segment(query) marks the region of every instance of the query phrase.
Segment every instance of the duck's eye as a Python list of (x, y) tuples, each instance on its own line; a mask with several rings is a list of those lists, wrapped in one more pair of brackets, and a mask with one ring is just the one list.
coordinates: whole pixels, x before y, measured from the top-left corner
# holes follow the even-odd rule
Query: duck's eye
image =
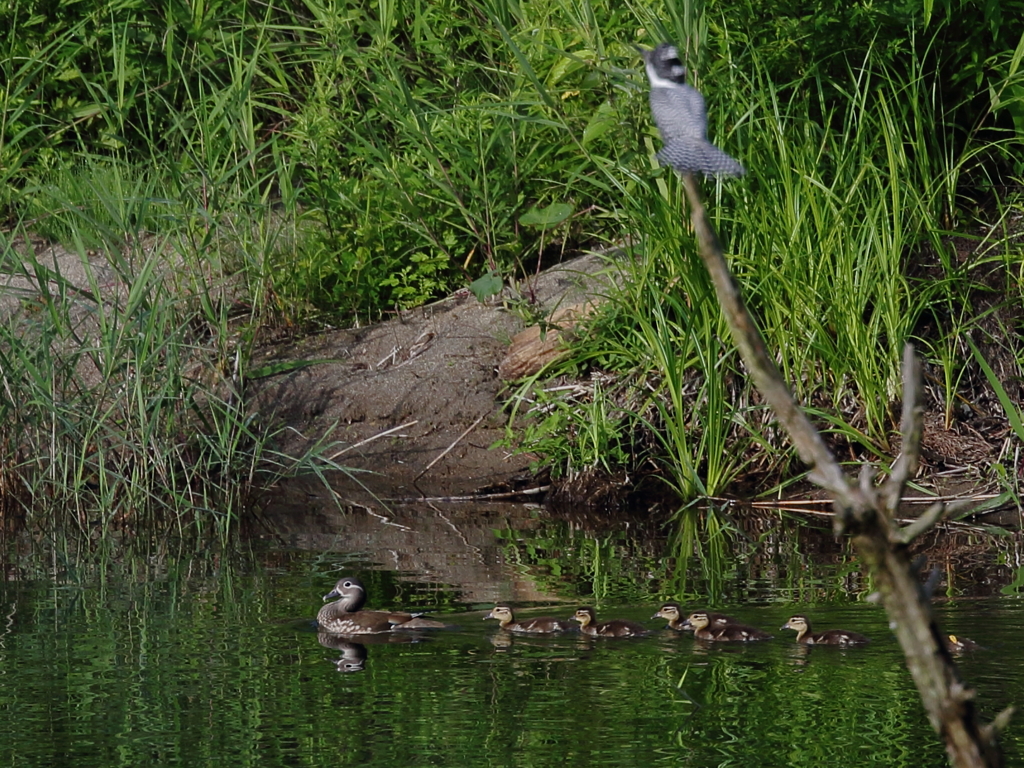
[(351, 581), (345, 581), (343, 585), (343, 587), (347, 588), (351, 588), (353, 585)]

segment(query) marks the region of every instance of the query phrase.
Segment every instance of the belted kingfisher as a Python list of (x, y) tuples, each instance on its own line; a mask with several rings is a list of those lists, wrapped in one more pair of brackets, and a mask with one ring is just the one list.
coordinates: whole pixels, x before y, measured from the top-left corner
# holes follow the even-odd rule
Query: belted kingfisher
[(652, 50), (641, 49), (650, 83), (650, 104), (652, 115), (665, 145), (656, 155), (660, 161), (671, 166), (681, 173), (700, 172), (709, 175), (742, 176), (746, 171), (737, 161), (710, 143), (706, 138), (707, 118), (704, 98), (696, 89), (686, 83), (686, 69), (681, 63), (677, 48), (664, 42)]

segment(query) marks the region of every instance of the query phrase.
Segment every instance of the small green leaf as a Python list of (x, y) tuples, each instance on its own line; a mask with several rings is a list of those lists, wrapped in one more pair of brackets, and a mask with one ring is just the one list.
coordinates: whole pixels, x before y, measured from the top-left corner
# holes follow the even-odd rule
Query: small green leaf
[(533, 207), (518, 218), (519, 223), (524, 226), (534, 226), (546, 229), (556, 226), (566, 220), (574, 212), (574, 207), (566, 203), (553, 203), (546, 208), (540, 209)]
[(989, 365), (980, 351), (970, 338), (965, 338), (976, 360), (1001, 404), (1012, 429), (1019, 439), (1024, 439), (1024, 414), (1015, 406), (993, 370)]
[(615, 114), (614, 108), (609, 101), (605, 101), (599, 106), (590, 119), (583, 133), (582, 140), (583, 146), (586, 146), (603, 135), (616, 126), (617, 122)]
[(472, 282), (468, 287), (480, 302), (491, 296), (495, 295), (501, 291), (503, 286), (503, 281), (497, 271), (491, 270), (484, 275)]
[(1016, 578), (1014, 582), (1001, 587), (1000, 592), (1005, 595), (1010, 595), (1014, 594), (1020, 590), (1024, 589), (1024, 567), (1018, 569)]

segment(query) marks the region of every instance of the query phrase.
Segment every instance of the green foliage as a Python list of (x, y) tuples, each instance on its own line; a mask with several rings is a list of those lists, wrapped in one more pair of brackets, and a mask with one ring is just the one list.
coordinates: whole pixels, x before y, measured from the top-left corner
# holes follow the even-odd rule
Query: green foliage
[[(835, 78), (824, 68), (785, 84), (775, 83), (756, 50), (736, 47), (734, 59), (719, 62), (707, 77), (718, 89), (708, 94), (713, 135), (756, 173), (711, 188), (716, 225), (734, 255), (732, 264), (767, 341), (801, 401), (815, 407), (835, 438), (874, 458), (886, 455), (900, 391), (900, 352), (936, 307), (957, 305), (966, 287), (957, 277), (916, 283), (907, 273), (908, 256), (925, 244), (940, 244), (952, 212), (961, 210), (963, 179), (982, 157), (998, 157), (1012, 145), (1006, 140), (959, 146), (945, 127), (947, 115), (934, 86), (934, 74), (910, 51), (907, 70), (887, 64), (872, 51)], [(564, 364), (567, 368), (591, 365), (642, 372), (653, 383), (650, 402), (631, 410), (619, 432), (634, 437), (632, 472), (646, 461), (641, 425), (649, 426), (668, 460), (666, 480), (685, 499), (719, 494), (745, 468), (747, 447), (777, 450), (759, 426), (757, 413), (742, 406), (752, 400), (722, 338), (726, 334), (686, 224), (680, 189), (669, 175), (654, 180), (658, 192), (623, 196), (624, 215), (639, 233), (645, 252), (643, 260), (624, 264), (623, 290), (593, 334), (582, 336), (577, 356)], [(571, 446), (560, 446), (569, 452), (552, 455), (554, 463), (580, 466)], [(957, 361), (946, 355), (948, 377), (957, 378)]]
[[(519, 230), (520, 215), (546, 201), (548, 210), (571, 211), (583, 194), (594, 192), (584, 181), (598, 170), (577, 143), (598, 109), (607, 114), (615, 82), (597, 75), (605, 65), (593, 31), (571, 28), (563, 35), (559, 6), (486, 10), (463, 0), (418, 7), (415, 26), (399, 28), (385, 12), (403, 13), (390, 5), (375, 11), (344, 1), (323, 4), (318, 10), (328, 53), (313, 62), (314, 88), (290, 132), (304, 170), (304, 199), (324, 226), (324, 238), (279, 285), (302, 295), (321, 308), (369, 314), (389, 305), (422, 301), (492, 269), (510, 273), (538, 235)], [(601, 137), (590, 131), (591, 152), (614, 153), (613, 135)], [(593, 217), (571, 236), (587, 238), (610, 229)], [(606, 192), (595, 202), (600, 208), (615, 205)], [(429, 277), (410, 290), (409, 278)]]
[(620, 392), (608, 393), (602, 387), (600, 381), (595, 379), (590, 386), (539, 388), (521, 391), (520, 398), (530, 399), (524, 414), (528, 420), (521, 423), (522, 433), (519, 437), (533, 451), (545, 456), (554, 477), (571, 476), (581, 471), (596, 470), (611, 473), (634, 463), (635, 457), (625, 431), (630, 428), (627, 413), (613, 400)]
[[(63, 274), (32, 256), (24, 258), (23, 284), (27, 285), (31, 321), (14, 314), (0, 325), (0, 385), (6, 396), (0, 404), (6, 480), (16, 477), (27, 492), (32, 522), (52, 519), (64, 532), (106, 536), (115, 529), (154, 530), (170, 528), (224, 536), (234, 529), (257, 488), (299, 468), (318, 472), (317, 449), (296, 460), (276, 453), (272, 442), (279, 431), (251, 415), (245, 398), (243, 362), (248, 354), (246, 339), (223, 351), (209, 341), (223, 342), (227, 335), (210, 335), (228, 308), (211, 294), (186, 299), (184, 290), (169, 292), (158, 245), (147, 254), (141, 247), (117, 261), (97, 266), (80, 253), (88, 278), (88, 291), (75, 286)], [(4, 244), (5, 261), (21, 260)]]
[[(675, 179), (656, 167), (644, 80), (632, 42), (679, 41), (695, 83), (707, 95), (711, 137), (751, 169), (748, 178), (713, 187), (713, 210), (745, 292), (800, 399), (816, 406), (838, 435), (875, 455), (885, 451), (898, 387), (899, 349), (929, 322), (940, 331), (929, 339), (950, 404), (962, 375), (973, 268), (950, 263), (941, 242), (948, 227), (968, 222), (1023, 167), (1018, 144), (1024, 128), (1024, 39), (1011, 23), (1023, 2), (854, 2), (634, 4), (449, 0), (363, 4), (345, 0), (255, 6), (235, 0), (206, 3), (30, 0), (0, 7), (0, 203), (5, 221), (85, 249), (102, 247), (125, 276), (151, 242), (159, 242), (175, 275), (200, 303), (218, 355), (227, 360), (233, 343), (222, 293), (199, 287), (230, 283), (233, 301), (249, 310), (239, 338), (249, 345), (262, 324), (284, 316), (373, 317), (389, 307), (410, 307), (466, 283), (483, 297), (545, 252), (630, 236), (645, 258), (570, 367), (632, 372), (621, 385), (607, 381), (578, 401), (553, 401), (531, 435), (563, 470), (665, 460), (658, 470), (684, 497), (719, 493), (743, 469), (753, 447), (776, 450), (760, 426), (696, 262)], [(925, 246), (947, 261), (923, 279), (906, 265)], [(1019, 295), (1019, 259), (1010, 255), (997, 265)]]

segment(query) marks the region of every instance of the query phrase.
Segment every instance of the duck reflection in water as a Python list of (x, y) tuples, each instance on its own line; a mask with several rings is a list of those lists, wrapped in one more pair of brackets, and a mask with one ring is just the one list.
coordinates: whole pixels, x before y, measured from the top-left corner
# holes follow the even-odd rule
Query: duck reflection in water
[(402, 633), (379, 635), (361, 636), (358, 641), (349, 636), (320, 631), (317, 635), (319, 642), (323, 647), (341, 652), (341, 658), (331, 660), (339, 672), (354, 672), (363, 671), (367, 662), (368, 654), (367, 644), (417, 643), (425, 639), (415, 633)]
[(364, 670), (367, 657), (367, 650), (364, 644), (348, 640), (341, 636), (325, 632), (318, 632), (318, 640), (321, 645), (327, 648), (341, 652), (341, 658), (331, 660), (339, 672), (356, 672)]

